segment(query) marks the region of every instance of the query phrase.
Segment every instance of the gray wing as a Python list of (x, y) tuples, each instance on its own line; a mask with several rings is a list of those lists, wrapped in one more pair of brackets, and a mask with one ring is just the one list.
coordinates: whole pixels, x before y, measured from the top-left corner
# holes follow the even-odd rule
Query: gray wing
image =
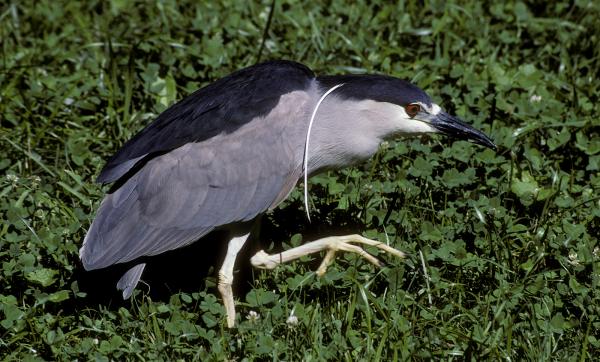
[[(298, 122), (276, 122), (269, 117), (252, 122), (231, 134), (221, 134), (201, 143), (190, 143), (150, 160), (118, 189), (105, 197), (84, 241), (80, 254), (84, 267), (89, 270), (129, 261), (142, 256), (154, 255), (190, 244), (217, 227), (240, 221), (248, 221), (280, 203), (290, 192), (301, 174), (302, 153), (304, 125), (298, 128)], [(306, 114), (272, 112), (275, 119), (286, 115), (296, 120)]]

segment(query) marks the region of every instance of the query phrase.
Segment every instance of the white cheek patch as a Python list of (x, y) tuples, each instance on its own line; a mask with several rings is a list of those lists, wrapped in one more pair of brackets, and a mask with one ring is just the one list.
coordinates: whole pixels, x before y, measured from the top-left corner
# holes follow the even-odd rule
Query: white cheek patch
[[(418, 133), (428, 133), (437, 132), (437, 130), (433, 127), (427, 123), (410, 117), (405, 111), (404, 107), (396, 106), (394, 110), (397, 112), (398, 120), (396, 121), (398, 126), (398, 131), (402, 133), (413, 134)], [(440, 111), (440, 107), (436, 105), (438, 113)]]
[[(402, 106), (386, 102), (378, 102), (369, 100), (360, 102), (356, 108), (366, 113), (365, 117), (368, 119), (373, 119), (378, 121), (371, 123), (377, 126), (380, 130), (379, 134), (382, 134), (384, 138), (394, 135), (407, 134), (435, 133), (439, 131), (426, 122), (410, 117)], [(438, 105), (437, 109), (439, 113), (440, 109)]]
[(404, 119), (400, 129), (401, 133), (428, 133), (437, 132), (437, 130), (433, 127), (427, 123), (414, 119), (407, 118), (409, 119)]
[(398, 113), (400, 118), (403, 119), (410, 119), (410, 118), (406, 112), (404, 107), (398, 106), (394, 106), (394, 110)]

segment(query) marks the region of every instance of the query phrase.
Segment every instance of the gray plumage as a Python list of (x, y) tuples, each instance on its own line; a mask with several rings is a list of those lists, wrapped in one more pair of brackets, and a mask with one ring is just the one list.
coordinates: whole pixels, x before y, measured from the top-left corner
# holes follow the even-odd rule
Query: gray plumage
[[(306, 131), (307, 124), (279, 122), (283, 117), (302, 118), (310, 107), (298, 102), (298, 95), (308, 103), (314, 100), (303, 91), (302, 94), (284, 95), (281, 101), (270, 114), (243, 126), (231, 134), (219, 135), (200, 143), (189, 143), (163, 155), (153, 158), (114, 192), (106, 196), (86, 237), (81, 252), (81, 258), (87, 269), (98, 269), (117, 263), (128, 262), (143, 256), (151, 256), (188, 245), (219, 227), (233, 223), (247, 221), (278, 205), (291, 191), (301, 174), (303, 137)], [(141, 275), (141, 268), (136, 266), (136, 273), (128, 272), (124, 277), (119, 286), (126, 284), (135, 286)], [(273, 137), (273, 135), (288, 135), (288, 137)], [(131, 292), (124, 292), (125, 299)]]
[[(236, 73), (208, 87), (210, 94), (203, 90), (195, 93), (195, 103), (187, 99), (174, 106), (127, 144), (109, 163), (99, 180), (117, 183), (104, 199), (86, 236), (80, 254), (84, 267), (89, 270), (132, 261), (182, 247), (198, 240), (211, 231), (250, 221), (283, 201), (303, 174), (303, 155), (308, 122), (318, 100), (329, 86), (340, 82), (349, 85), (325, 99), (319, 111), (311, 136), (311, 145), (308, 171), (313, 174), (326, 169), (339, 168), (354, 164), (374, 154), (382, 140), (404, 133), (435, 132), (435, 114), (429, 114), (406, 125), (398, 124), (406, 115), (403, 107), (412, 102), (418, 102), (424, 107), (433, 107), (430, 98), (415, 86), (395, 78), (379, 76), (314, 77), (308, 68), (292, 62), (272, 62), (256, 66)], [(266, 94), (260, 95), (260, 107), (237, 114), (228, 95), (239, 94), (259, 88)], [(145, 264), (140, 262), (126, 272), (117, 285), (125, 298), (130, 296), (141, 277)], [(277, 70), (283, 84), (274, 85), (271, 90), (260, 82), (274, 82), (265, 75), (254, 78), (254, 74), (270, 74), (271, 68)], [(482, 133), (460, 123), (471, 132), (460, 136), (492, 144)], [(245, 102), (244, 109), (252, 109), (251, 104), (257, 98), (253, 95)], [(245, 77), (244, 83), (238, 82), (235, 74)], [(290, 72), (290, 83), (286, 84), (285, 73)], [(197, 95), (207, 93), (205, 101)], [(218, 131), (219, 122), (223, 123), (222, 131)], [(196, 113), (194, 106), (203, 110)], [(237, 121), (227, 123), (228, 118)]]

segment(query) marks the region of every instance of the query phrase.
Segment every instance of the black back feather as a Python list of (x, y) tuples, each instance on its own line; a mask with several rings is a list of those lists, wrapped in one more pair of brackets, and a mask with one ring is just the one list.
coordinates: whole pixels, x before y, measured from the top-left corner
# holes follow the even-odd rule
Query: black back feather
[(132, 138), (109, 160), (97, 179), (98, 183), (109, 183), (117, 180), (129, 172), (136, 163), (146, 162), (155, 155), (161, 154), (189, 143), (203, 141), (222, 133), (230, 133), (257, 117), (264, 116), (277, 104), (281, 95), (297, 90), (307, 89), (315, 74), (304, 65), (290, 61), (269, 61), (239, 70), (200, 89), (164, 111), (150, 124)]

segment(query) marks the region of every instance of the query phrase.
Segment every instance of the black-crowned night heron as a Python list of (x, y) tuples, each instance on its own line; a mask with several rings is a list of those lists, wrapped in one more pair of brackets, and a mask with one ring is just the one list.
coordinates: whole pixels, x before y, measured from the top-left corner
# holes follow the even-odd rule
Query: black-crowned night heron
[[(445, 112), (418, 87), (397, 78), (380, 75), (317, 76), (304, 65), (289, 61), (272, 61), (245, 68), (204, 87), (163, 112), (158, 118), (125, 144), (108, 162), (97, 179), (101, 183), (115, 183), (102, 202), (80, 250), (80, 256), (86, 270), (103, 268), (114, 264), (134, 261), (188, 245), (216, 229), (232, 231), (226, 256), (219, 273), (219, 289), (226, 309), (228, 327), (234, 326), (235, 312), (232, 290), (233, 270), (236, 256), (252, 232), (259, 216), (280, 204), (300, 179), (330, 169), (338, 169), (355, 164), (374, 155), (382, 141), (398, 136), (428, 133), (442, 133), (494, 148), (493, 142), (484, 134)], [(355, 252), (378, 266), (379, 261), (356, 244), (370, 245), (400, 257), (405, 254), (384, 244), (355, 235), (324, 238), (272, 256), (260, 251), (250, 260), (253, 266), (268, 269), (310, 253), (327, 251), (318, 273), (323, 274), (337, 251)], [(140, 261), (123, 275), (116, 285), (126, 299), (130, 296), (141, 277), (145, 264)]]

